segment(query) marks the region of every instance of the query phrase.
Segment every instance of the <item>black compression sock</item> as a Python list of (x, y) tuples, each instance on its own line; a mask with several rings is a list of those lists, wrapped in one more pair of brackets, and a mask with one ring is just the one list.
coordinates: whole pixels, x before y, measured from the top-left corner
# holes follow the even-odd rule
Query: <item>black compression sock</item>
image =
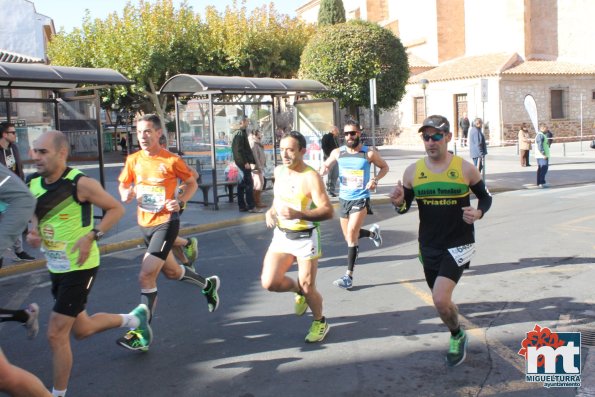
[(459, 327), (454, 331), (450, 331), (452, 336), (455, 337), (459, 336), (460, 332), (461, 332), (461, 328)]
[(360, 239), (364, 237), (368, 237), (368, 239), (371, 235), (371, 232), (368, 230), (364, 229), (360, 229), (358, 239)]

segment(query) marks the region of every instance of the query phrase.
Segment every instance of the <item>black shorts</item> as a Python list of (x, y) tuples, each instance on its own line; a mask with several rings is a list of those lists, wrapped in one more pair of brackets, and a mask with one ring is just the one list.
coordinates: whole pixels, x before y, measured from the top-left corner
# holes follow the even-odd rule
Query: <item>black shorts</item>
[(153, 227), (140, 227), (145, 243), (147, 246), (147, 253), (163, 260), (165, 260), (171, 250), (179, 232), (180, 223), (178, 218)]
[(447, 249), (439, 249), (420, 246), (419, 254), (419, 258), (423, 266), (427, 284), (432, 290), (436, 279), (439, 276), (445, 277), (457, 283), (462, 276), (465, 266), (458, 266), (456, 262)]
[(86, 309), (87, 298), (94, 283), (98, 269), (98, 267), (94, 268), (63, 273), (50, 273), (52, 286), (51, 291), (55, 301), (53, 311), (71, 317), (75, 317), (80, 313)]
[(370, 206), (370, 198), (365, 198), (363, 199), (353, 200), (349, 200), (339, 199), (340, 205), (340, 218), (348, 218), (350, 214), (359, 212), (365, 209), (369, 215), (373, 213)]

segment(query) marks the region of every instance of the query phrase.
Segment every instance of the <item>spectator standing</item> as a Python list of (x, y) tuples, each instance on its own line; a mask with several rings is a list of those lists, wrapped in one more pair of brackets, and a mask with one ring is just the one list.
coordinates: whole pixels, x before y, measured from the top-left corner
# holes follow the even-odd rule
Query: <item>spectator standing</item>
[(547, 188), (548, 186), (546, 183), (545, 177), (547, 173), (549, 165), (550, 149), (549, 145), (549, 141), (546, 135), (547, 127), (545, 124), (542, 124), (537, 134), (535, 139), (536, 149), (535, 153), (537, 161), (538, 166), (537, 173), (537, 186), (541, 188)]
[(123, 134), (119, 143), (121, 147), (122, 153), (123, 154), (127, 154), (127, 141), (124, 135)]
[[(334, 149), (339, 148), (339, 130), (337, 126), (333, 126), (332, 130), (324, 135), (323, 136), (321, 142), (323, 153), (323, 160), (326, 161), (331, 154)], [(339, 169), (337, 162), (330, 167), (327, 177), (326, 187), (328, 194), (332, 197), (336, 197), (335, 190), (336, 182), (338, 178)]]
[(478, 169), (480, 173), (484, 167), (485, 156), (487, 155), (487, 148), (484, 133), (483, 135), (482, 128), (483, 122), (481, 118), (477, 118), (474, 120), (474, 124), (470, 131), (469, 136), (469, 144), (470, 156), (472, 159), (474, 164)]
[(264, 175), (266, 164), (266, 158), (263, 144), (261, 143), (262, 135), (258, 129), (251, 132), (249, 138), (249, 142), (255, 161), (255, 166), (252, 170), (253, 183), (255, 206), (257, 208), (264, 208), (267, 206), (262, 204), (261, 198), (264, 187)]
[(550, 149), (553, 143), (553, 133), (545, 126), (546, 129), (544, 133), (546, 137), (548, 142), (548, 147), (549, 145)]
[[(0, 123), (0, 164), (4, 165), (22, 180), (24, 180), (24, 173), (18, 147), (16, 144), (16, 126), (12, 123), (2, 122), (4, 123)], [(18, 259), (24, 261), (31, 261), (36, 258), (33, 257), (23, 250), (23, 244), (22, 235), (19, 233), (16, 238), (12, 247)], [(0, 250), (0, 269), (3, 264), (2, 254), (5, 252), (1, 251)]]
[(239, 177), (237, 192), (238, 204), (240, 212), (261, 212), (255, 206), (252, 170), (255, 166), (255, 160), (249, 142), (246, 129), (248, 125), (248, 120), (244, 115), (233, 134), (232, 147), (233, 159), (238, 169), (241, 173)]
[(532, 141), (529, 133), (527, 124), (523, 122), (521, 128), (518, 133), (518, 142), (520, 153), (520, 159), (522, 167), (530, 167), (529, 160), (529, 155), (532, 148)]
[(461, 145), (463, 147), (467, 145), (467, 142), (468, 134), (470, 126), (470, 122), (467, 116), (467, 112), (463, 112), (463, 117), (460, 118), (459, 123), (459, 128), (460, 126), (462, 132)]

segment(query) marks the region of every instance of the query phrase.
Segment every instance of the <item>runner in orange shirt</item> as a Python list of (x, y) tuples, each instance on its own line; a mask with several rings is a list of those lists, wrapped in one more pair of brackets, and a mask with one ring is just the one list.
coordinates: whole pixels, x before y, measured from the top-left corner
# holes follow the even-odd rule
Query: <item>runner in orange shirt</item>
[[(205, 278), (197, 274), (188, 267), (178, 265), (171, 251), (179, 230), (179, 212), (187, 200), (193, 196), (197, 189), (197, 182), (187, 165), (180, 157), (167, 151), (160, 146), (159, 139), (162, 134), (161, 122), (158, 116), (151, 114), (144, 116), (137, 121), (137, 135), (141, 150), (127, 157), (125, 166), (119, 177), (119, 190), (122, 202), (128, 203), (136, 199), (138, 206), (138, 222), (148, 248), (143, 259), (139, 276), (141, 291), (141, 302), (147, 304), (152, 318), (157, 300), (157, 278), (160, 271), (168, 278), (187, 282), (199, 286), (206, 298), (209, 312), (215, 311), (219, 305), (218, 292), (220, 282), (217, 276)], [(136, 330), (132, 330), (118, 340), (118, 344), (129, 349), (147, 351), (149, 344)], [(178, 179), (187, 186), (185, 190), (176, 198)]]

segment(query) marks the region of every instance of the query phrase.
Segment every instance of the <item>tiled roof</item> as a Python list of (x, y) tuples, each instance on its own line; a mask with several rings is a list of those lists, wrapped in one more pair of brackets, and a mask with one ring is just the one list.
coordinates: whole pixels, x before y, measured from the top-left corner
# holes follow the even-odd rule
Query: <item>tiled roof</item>
[(42, 59), (28, 56), (7, 51), (0, 49), (0, 62), (15, 63), (44, 63), (44, 60)]
[(504, 71), (503, 74), (510, 75), (584, 75), (586, 74), (595, 75), (595, 64), (583, 64), (567, 62), (553, 61), (525, 61), (519, 65)]
[(432, 69), (411, 77), (408, 83), (417, 83), (419, 79), (424, 78), (430, 81), (440, 81), (462, 79), (483, 77), (499, 75), (505, 70), (518, 63), (522, 62), (521, 58), (515, 53), (499, 53), (486, 55), (463, 57), (445, 62)]
[(408, 57), (408, 63), (410, 68), (434, 68), (435, 66), (415, 55), (410, 53), (407, 53)]

